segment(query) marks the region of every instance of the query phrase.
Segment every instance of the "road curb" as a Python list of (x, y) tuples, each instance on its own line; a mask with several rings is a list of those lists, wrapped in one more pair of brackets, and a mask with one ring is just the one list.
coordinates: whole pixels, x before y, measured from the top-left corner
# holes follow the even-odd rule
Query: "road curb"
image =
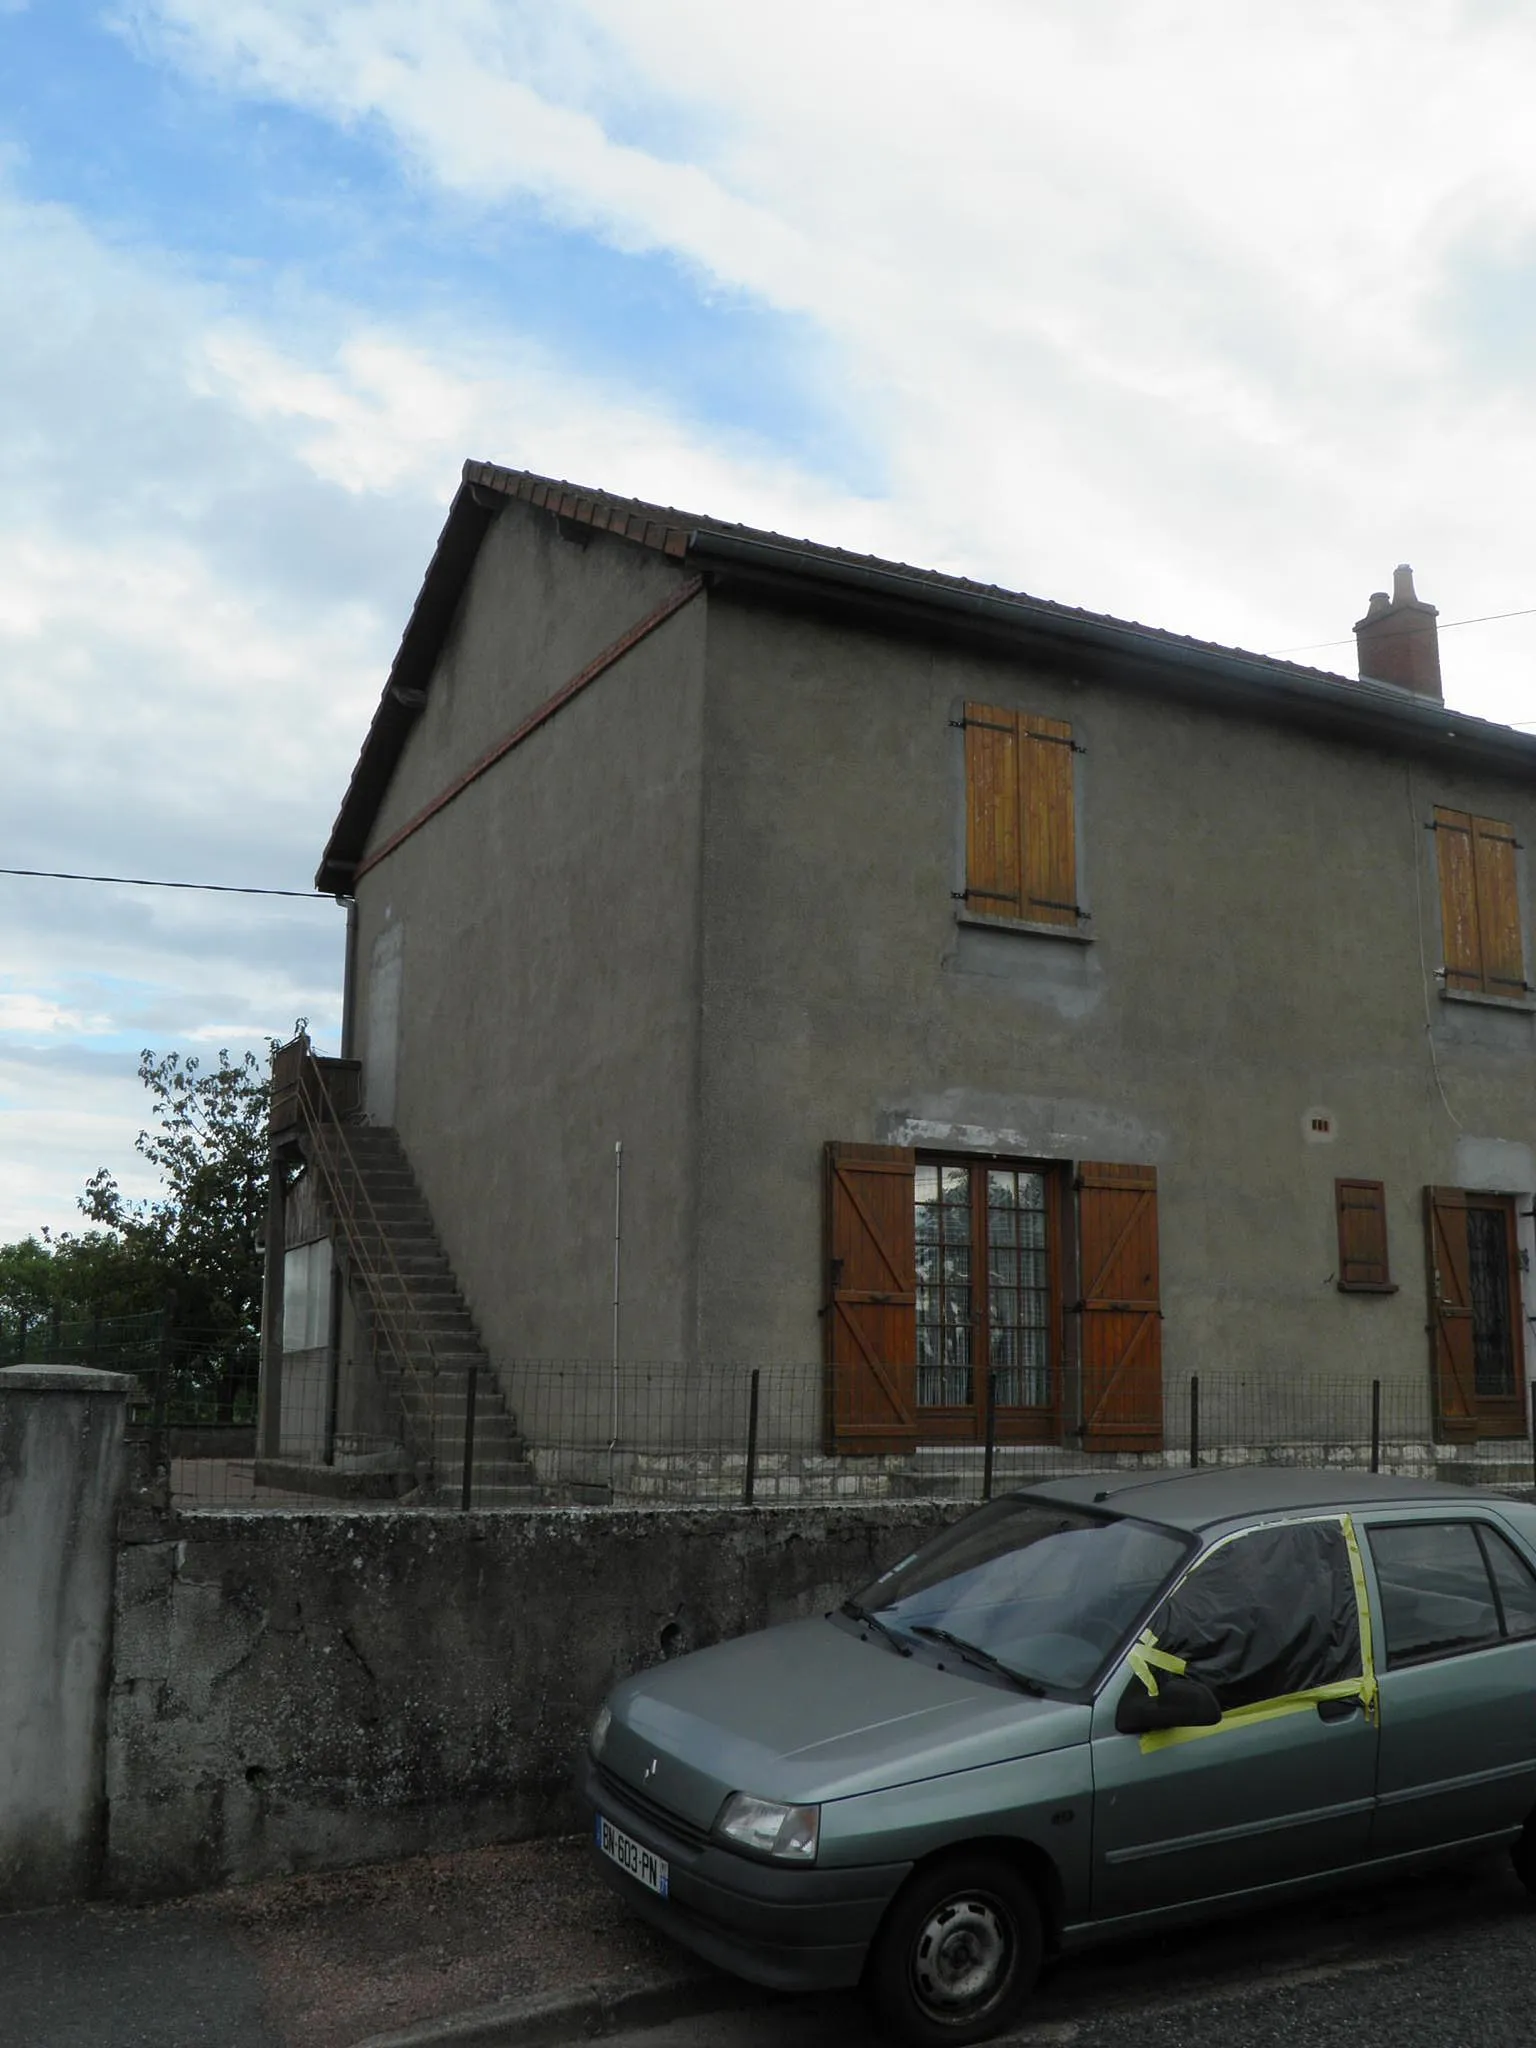
[(639, 1981), (617, 1980), (578, 1989), (537, 1993), (367, 2038), (353, 2048), (558, 2048), (563, 2044), (599, 2038), (626, 2028), (661, 2025), (671, 2021), (753, 2004), (769, 1995), (749, 1985), (729, 1978), (657, 1976)]

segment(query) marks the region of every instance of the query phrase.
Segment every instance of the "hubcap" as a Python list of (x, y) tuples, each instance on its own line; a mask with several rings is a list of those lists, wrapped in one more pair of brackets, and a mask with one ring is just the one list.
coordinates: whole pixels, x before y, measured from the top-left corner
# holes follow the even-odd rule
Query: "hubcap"
[(946, 1900), (933, 1912), (920, 1931), (913, 1954), (913, 1982), (919, 1998), (936, 2016), (952, 2019), (993, 2002), (1011, 1969), (1011, 1946), (1002, 1916), (991, 1902), (980, 1896), (964, 1895)]

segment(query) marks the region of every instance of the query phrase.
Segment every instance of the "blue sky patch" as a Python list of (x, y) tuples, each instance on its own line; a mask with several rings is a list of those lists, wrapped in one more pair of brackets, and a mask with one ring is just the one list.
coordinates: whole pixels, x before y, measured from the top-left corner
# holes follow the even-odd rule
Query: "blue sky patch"
[(23, 152), (16, 179), (26, 197), (68, 205), (108, 242), (164, 252), (257, 311), (298, 287), (408, 331), (420, 323), (483, 335), (512, 330), (582, 373), (648, 394), (677, 416), (768, 442), (853, 491), (878, 490), (878, 457), (850, 426), (833, 349), (812, 324), (708, 285), (666, 253), (631, 255), (551, 223), (527, 202), (480, 207), (440, 192), (412, 174), (373, 123), (347, 129), (270, 101), (241, 101), (149, 61), (80, 0), (0, 16), (0, 66), (12, 86), (3, 134)]

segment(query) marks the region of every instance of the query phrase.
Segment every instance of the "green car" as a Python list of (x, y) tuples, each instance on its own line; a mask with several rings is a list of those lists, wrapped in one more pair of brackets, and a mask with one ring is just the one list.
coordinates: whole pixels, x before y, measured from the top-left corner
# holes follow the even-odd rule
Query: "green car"
[(622, 1682), (598, 1714), (581, 1775), (598, 1866), (636, 1911), (704, 1957), (757, 1983), (790, 1990), (864, 1985), (895, 2032), (913, 2044), (979, 2042), (1018, 2020), (1045, 1955), (1480, 1844), (1510, 1844), (1520, 1877), (1536, 1890), (1536, 1508), (1447, 1486), (1339, 1473), (1247, 1469), (1159, 1475), (1079, 1474), (1005, 1497), (967, 1516), (824, 1617), (776, 1627), (683, 1658)]

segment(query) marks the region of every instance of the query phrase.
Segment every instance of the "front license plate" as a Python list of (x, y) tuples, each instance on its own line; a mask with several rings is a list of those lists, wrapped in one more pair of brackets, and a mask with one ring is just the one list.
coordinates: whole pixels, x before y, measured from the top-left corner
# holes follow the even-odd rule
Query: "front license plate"
[(667, 1861), (634, 1840), (597, 1813), (595, 1831), (596, 1843), (601, 1852), (617, 1864), (628, 1874), (660, 1897), (668, 1897), (669, 1867)]

